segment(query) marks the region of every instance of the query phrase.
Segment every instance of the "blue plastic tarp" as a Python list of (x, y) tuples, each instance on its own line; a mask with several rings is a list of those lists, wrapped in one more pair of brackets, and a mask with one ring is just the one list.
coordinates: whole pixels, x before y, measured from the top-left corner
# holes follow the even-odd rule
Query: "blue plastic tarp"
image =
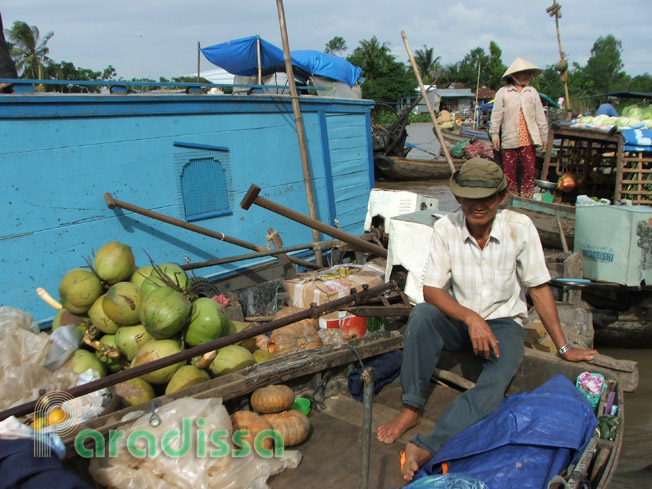
[[(251, 76), (257, 74), (258, 68), (258, 41), (260, 41), (260, 66), (263, 71), (285, 71), (284, 53), (281, 49), (257, 36), (250, 36), (199, 49), (207, 60), (233, 74), (243, 76)], [(292, 65), (308, 75), (322, 76), (346, 83), (352, 87), (357, 82), (361, 72), (360, 68), (337, 56), (312, 50), (298, 50), (291, 52)]]
[(541, 489), (546, 487), (548, 481), (560, 473), (571, 463), (576, 463), (584, 448), (588, 445), (597, 425), (597, 419), (589, 402), (567, 378), (557, 375), (534, 391), (506, 398), (498, 409), (477, 423), (455, 436), (428, 462), (417, 473), (416, 477), (441, 472), (441, 463), (447, 462), (449, 472), (463, 473), (482, 481), (490, 488), (505, 487)]
[(331, 78), (345, 83), (351, 87), (353, 87), (361, 75), (361, 68), (352, 64), (341, 57), (313, 50), (296, 50), (291, 52), (291, 59), (299, 63), (307, 68), (309, 74)]

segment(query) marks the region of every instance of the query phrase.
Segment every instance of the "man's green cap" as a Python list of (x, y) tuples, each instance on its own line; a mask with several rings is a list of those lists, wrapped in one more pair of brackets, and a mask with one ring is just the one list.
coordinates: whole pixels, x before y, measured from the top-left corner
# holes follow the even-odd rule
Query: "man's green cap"
[(461, 198), (477, 199), (481, 199), (489, 197), (503, 190), (508, 186), (502, 170), (495, 162), (484, 158), (476, 157), (466, 161), (459, 170), (455, 171), (450, 180), (450, 188), (454, 195)]

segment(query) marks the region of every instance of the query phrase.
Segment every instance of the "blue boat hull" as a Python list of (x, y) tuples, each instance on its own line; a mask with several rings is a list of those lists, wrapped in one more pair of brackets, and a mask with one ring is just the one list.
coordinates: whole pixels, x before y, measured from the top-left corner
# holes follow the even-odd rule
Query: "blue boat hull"
[[(149, 264), (148, 254), (155, 262), (194, 262), (242, 254), (244, 249), (132, 213), (107, 209), (103, 194), (108, 191), (117, 199), (263, 246), (268, 227), (276, 229), (287, 246), (312, 241), (312, 230), (255, 206), (245, 212), (238, 204), (252, 183), (262, 187), (262, 196), (309, 215), (295, 124), (289, 97), (254, 96), (168, 95), (87, 96), (73, 95), (17, 95), (0, 97), (0, 211), (5, 219), (0, 234), (0, 261), (3, 271), (0, 281), (1, 304), (17, 307), (31, 313), (38, 321), (50, 319), (56, 312), (39, 299), (34, 289), (41, 286), (57, 298), (59, 281), (69, 269), (85, 265), (85, 259), (108, 241), (120, 241), (132, 246), (138, 265)], [(371, 101), (301, 97), (301, 106), (319, 220), (355, 234), (362, 232), (368, 197), (374, 182), (370, 119)], [(203, 270), (207, 276), (232, 272), (243, 264), (234, 264)]]

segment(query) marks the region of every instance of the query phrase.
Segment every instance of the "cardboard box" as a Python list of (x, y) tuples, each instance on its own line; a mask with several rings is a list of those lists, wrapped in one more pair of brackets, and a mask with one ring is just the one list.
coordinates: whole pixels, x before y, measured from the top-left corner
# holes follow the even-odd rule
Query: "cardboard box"
[(575, 239), (574, 250), (582, 252), (584, 277), (594, 280), (612, 282), (628, 286), (638, 286), (643, 282), (648, 285), (652, 284), (652, 207), (644, 206), (622, 206), (601, 205), (597, 206), (576, 207)]
[(368, 263), (362, 266), (350, 264), (337, 265), (327, 270), (303, 274), (297, 279), (283, 281), (284, 288), (290, 297), (291, 306), (302, 308), (310, 307), (310, 303), (322, 304), (349, 295), (352, 288), (362, 291), (362, 285), (367, 284), (371, 287), (382, 284), (384, 280), (385, 271), (384, 267), (374, 263)]

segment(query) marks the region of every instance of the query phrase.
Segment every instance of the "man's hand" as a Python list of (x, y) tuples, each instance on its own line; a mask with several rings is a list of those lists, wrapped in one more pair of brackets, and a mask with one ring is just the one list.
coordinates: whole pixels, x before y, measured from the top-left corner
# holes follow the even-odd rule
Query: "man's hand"
[(494, 150), (499, 151), (500, 151), (500, 140), (501, 139), (497, 138), (496, 139), (492, 141), (492, 146)]
[(477, 355), (483, 355), (485, 359), (489, 359), (492, 349), (497, 359), (500, 355), (498, 345), (498, 341), (495, 337), (487, 322), (474, 312), (470, 317), (464, 321), (467, 327), (469, 335), (471, 339), (474, 353)]
[(598, 350), (589, 350), (575, 347), (571, 347), (571, 348), (561, 355), (565, 360), (574, 362), (585, 361), (589, 361), (593, 360), (595, 355), (598, 354)]

